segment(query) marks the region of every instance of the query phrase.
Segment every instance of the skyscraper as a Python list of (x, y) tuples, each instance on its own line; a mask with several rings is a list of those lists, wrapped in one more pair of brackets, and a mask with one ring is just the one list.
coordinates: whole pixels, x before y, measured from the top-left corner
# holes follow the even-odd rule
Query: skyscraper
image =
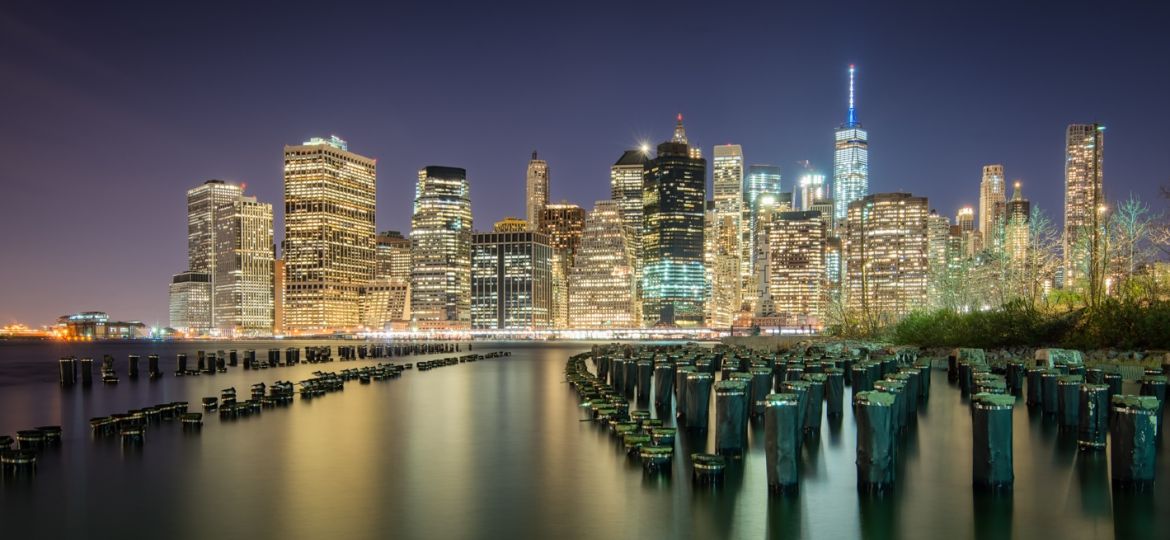
[(854, 97), (854, 88), (855, 66), (849, 65), (849, 104), (846, 122), (836, 130), (835, 139), (833, 194), (835, 205), (834, 217), (839, 223), (845, 219), (850, 204), (866, 195), (869, 191), (868, 172), (868, 135), (857, 119)]
[(965, 257), (973, 257), (982, 250), (983, 246), (982, 241), (982, 237), (976, 227), (976, 223), (975, 210), (969, 206), (964, 206), (959, 209), (956, 215), (956, 224), (961, 232), (962, 254)]
[[(223, 205), (229, 205), (239, 200), (243, 191), (241, 186), (213, 179), (187, 191), (188, 241), (188, 272), (206, 273), (213, 292), (216, 270), (217, 235), (220, 230), (217, 220), (222, 214), (216, 211)], [(206, 305), (209, 311), (205, 318), (208, 322), (208, 329), (214, 328), (215, 300), (213, 293)]]
[(467, 329), (471, 323), (471, 280), (472, 216), (469, 186), (465, 169), (440, 166), (428, 166), (419, 170), (412, 218), (411, 245), (412, 259), (410, 302), (412, 322), (418, 329)]
[(285, 318), (286, 332), (320, 332), (360, 326), (361, 291), (374, 276), (376, 268), (375, 251), (376, 163), (373, 159), (350, 152), (345, 141), (333, 136), (327, 139), (314, 138), (302, 144), (284, 147), (285, 236), (282, 253), (285, 264)]
[(531, 159), (528, 164), (526, 178), (526, 219), (532, 230), (540, 230), (540, 221), (544, 208), (549, 204), (549, 168), (547, 162), (538, 158), (537, 152), (533, 151)]
[(755, 270), (753, 266), (757, 249), (755, 233), (756, 229), (756, 211), (759, 206), (758, 202), (761, 196), (766, 195), (778, 196), (781, 189), (781, 172), (779, 167), (771, 165), (754, 164), (748, 167), (743, 192), (744, 203), (743, 224), (743, 232), (741, 239), (742, 298), (745, 303), (751, 303), (757, 296), (758, 285)]
[(553, 247), (553, 320), (556, 328), (564, 328), (569, 326), (569, 308), (568, 275), (573, 264), (584, 226), (585, 212), (579, 205), (562, 202), (562, 203), (546, 205), (540, 221), (540, 231), (548, 235), (550, 245)]
[(1025, 262), (1030, 242), (1029, 228), (1031, 208), (1029, 200), (1023, 197), (1021, 182), (1017, 180), (1014, 184), (1014, 190), (1012, 199), (1006, 203), (1004, 232), (1005, 252), (1013, 263), (1018, 264)]
[(790, 323), (803, 326), (822, 327), (827, 300), (826, 289), (826, 235), (823, 221), (818, 212), (812, 211), (780, 212), (773, 218), (769, 238), (769, 285), (768, 290), (775, 313), (784, 314)]
[(629, 238), (620, 202), (614, 201), (597, 201), (593, 209), (588, 215), (577, 255), (569, 277), (569, 319), (571, 327), (585, 329), (626, 328), (638, 328), (641, 324), (635, 300), (636, 286), (632, 255), (628, 245)]
[(471, 314), (472, 327), (476, 329), (517, 330), (532, 330), (552, 328), (552, 249), (547, 234), (530, 231), (477, 233), (473, 236), (472, 253), (472, 291)]
[(213, 320), (219, 331), (228, 336), (247, 336), (270, 335), (274, 327), (274, 274), (273, 209), (271, 204), (259, 203), (255, 197), (239, 197), (234, 201), (220, 205), (216, 210), (216, 241), (215, 271), (212, 278), (213, 294)]
[(1064, 286), (1070, 286), (1087, 275), (1091, 256), (1096, 252), (1099, 258), (1100, 248), (1094, 250), (1094, 245), (1100, 243), (1101, 212), (1105, 201), (1103, 191), (1103, 140), (1105, 127), (1096, 123), (1068, 125), (1066, 137), (1065, 192), (1063, 246), (1064, 268)]
[(982, 245), (987, 249), (999, 249), (1000, 236), (999, 230), (1003, 223), (1003, 215), (1005, 199), (1004, 169), (1001, 164), (984, 165), (980, 187), (979, 218), (978, 228), (982, 239)]
[(845, 291), (848, 309), (857, 312), (870, 324), (889, 324), (914, 310), (925, 306), (927, 299), (928, 265), (928, 202), (925, 197), (916, 197), (907, 193), (880, 193), (866, 196), (850, 204), (846, 225), (846, 278)]
[(703, 324), (705, 277), (703, 258), (704, 247), (703, 236), (705, 194), (706, 160), (696, 155), (688, 144), (680, 115), (672, 140), (658, 145), (656, 157), (646, 164), (643, 197), (644, 230), (643, 317), (647, 325), (699, 326)]
[(712, 277), (707, 304), (709, 324), (716, 328), (729, 327), (742, 306), (742, 277), (743, 201), (744, 167), (742, 151), (740, 145), (720, 145), (714, 147), (713, 168), (714, 177), (712, 223), (709, 232), (711, 237), (704, 240), (711, 246), (706, 272)]
[(752, 252), (752, 268), (753, 274), (744, 295), (744, 303), (757, 317), (775, 315), (775, 310), (770, 294), (771, 275), (770, 271), (771, 253), (770, 243), (772, 226), (778, 214), (793, 211), (793, 195), (790, 191), (777, 194), (766, 193), (757, 197), (753, 211)]
[(627, 247), (631, 254), (635, 275), (635, 303), (640, 306), (640, 291), (643, 263), (643, 189), (645, 166), (648, 160), (648, 147), (635, 150), (627, 150), (611, 168), (611, 199), (618, 204), (627, 236)]
[(411, 242), (398, 231), (383, 231), (376, 236), (376, 266), (375, 279), (388, 279), (403, 283), (409, 283), (411, 272)]

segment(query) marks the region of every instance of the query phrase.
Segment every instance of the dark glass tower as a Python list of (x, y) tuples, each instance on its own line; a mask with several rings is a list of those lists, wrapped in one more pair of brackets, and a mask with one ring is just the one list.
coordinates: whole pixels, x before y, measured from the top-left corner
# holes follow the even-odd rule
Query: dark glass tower
[(657, 156), (646, 163), (643, 188), (643, 216), (644, 222), (643, 319), (647, 325), (658, 325), (688, 327), (702, 326), (704, 319), (705, 279), (703, 259), (704, 249), (704, 215), (706, 172), (706, 161), (699, 156), (698, 149), (688, 145), (680, 114), (673, 138), (657, 146)]

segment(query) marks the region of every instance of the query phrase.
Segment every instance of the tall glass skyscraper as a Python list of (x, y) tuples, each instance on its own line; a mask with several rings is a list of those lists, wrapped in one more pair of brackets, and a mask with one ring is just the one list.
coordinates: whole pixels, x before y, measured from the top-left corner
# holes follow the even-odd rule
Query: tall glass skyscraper
[[(636, 292), (634, 302), (640, 313), (640, 292), (643, 264), (643, 204), (642, 195), (644, 179), (645, 165), (648, 160), (648, 147), (638, 149), (625, 151), (611, 168), (611, 198), (619, 207), (627, 238), (627, 246), (630, 252), (635, 275)], [(638, 320), (640, 324), (641, 319), (639, 314)]]
[(704, 319), (705, 272), (703, 263), (704, 247), (703, 241), (706, 173), (706, 160), (697, 156), (688, 145), (680, 114), (673, 139), (657, 146), (657, 156), (646, 164), (643, 194), (644, 231), (643, 318), (647, 325), (702, 326)]
[(741, 258), (742, 282), (741, 297), (745, 302), (758, 297), (758, 286), (754, 264), (757, 247), (756, 243), (757, 217), (760, 197), (766, 195), (779, 196), (781, 188), (781, 172), (778, 166), (759, 164), (753, 164), (748, 167), (744, 180), (743, 197), (743, 232), (741, 238)]
[(857, 119), (854, 97), (855, 66), (849, 65), (849, 103), (846, 122), (835, 131), (834, 172), (833, 179), (834, 217), (839, 223), (846, 219), (850, 203), (866, 196), (869, 190), (868, 179), (868, 135)]
[(729, 327), (741, 307), (743, 286), (742, 281), (743, 268), (741, 263), (743, 255), (743, 203), (744, 165), (741, 145), (715, 145), (713, 155), (713, 207), (706, 242), (710, 246), (707, 271), (711, 278), (710, 292), (707, 301), (708, 317), (711, 327)]
[(1063, 243), (1064, 269), (1064, 286), (1068, 287), (1087, 276), (1094, 241), (1099, 235), (1093, 232), (1101, 227), (1101, 209), (1105, 202), (1103, 191), (1103, 140), (1105, 127), (1097, 124), (1074, 124), (1068, 126), (1066, 137), (1065, 197)]
[(411, 237), (412, 245), (411, 299), (410, 304), (413, 325), (419, 329), (467, 329), (471, 323), (471, 279), (472, 215), (468, 181), (464, 168), (429, 166), (419, 170), (413, 213)]

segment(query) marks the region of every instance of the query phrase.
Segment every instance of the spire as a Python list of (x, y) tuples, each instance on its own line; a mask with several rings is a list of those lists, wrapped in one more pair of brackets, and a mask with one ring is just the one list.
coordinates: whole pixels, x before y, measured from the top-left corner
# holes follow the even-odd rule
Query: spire
[(531, 161), (535, 161), (538, 159), (537, 152), (535, 149), (532, 153)]
[(677, 143), (688, 144), (688, 142), (683, 124), (683, 117), (681, 113), (678, 113), (677, 118), (677, 123), (674, 130), (674, 134), (672, 138), (672, 142)]
[(854, 126), (858, 125), (855, 104), (855, 65), (851, 64), (849, 67), (849, 86), (848, 109), (846, 126)]
[(1018, 180), (1014, 182), (1014, 190), (1013, 194), (1012, 201), (1019, 201), (1023, 200), (1021, 186), (1021, 182)]

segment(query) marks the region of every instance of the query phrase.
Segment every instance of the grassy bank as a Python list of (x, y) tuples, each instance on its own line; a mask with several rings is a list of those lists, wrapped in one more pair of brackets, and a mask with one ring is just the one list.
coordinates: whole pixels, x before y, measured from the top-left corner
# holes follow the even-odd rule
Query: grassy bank
[(998, 310), (960, 314), (944, 310), (912, 314), (887, 330), (886, 338), (899, 344), (933, 347), (972, 347), (989, 348), (1023, 346), (1036, 347), (1049, 346), (1082, 349), (1170, 349), (1170, 302), (1146, 304), (1108, 300), (1099, 306), (1061, 313), (1042, 312), (1020, 304), (1010, 304)]

